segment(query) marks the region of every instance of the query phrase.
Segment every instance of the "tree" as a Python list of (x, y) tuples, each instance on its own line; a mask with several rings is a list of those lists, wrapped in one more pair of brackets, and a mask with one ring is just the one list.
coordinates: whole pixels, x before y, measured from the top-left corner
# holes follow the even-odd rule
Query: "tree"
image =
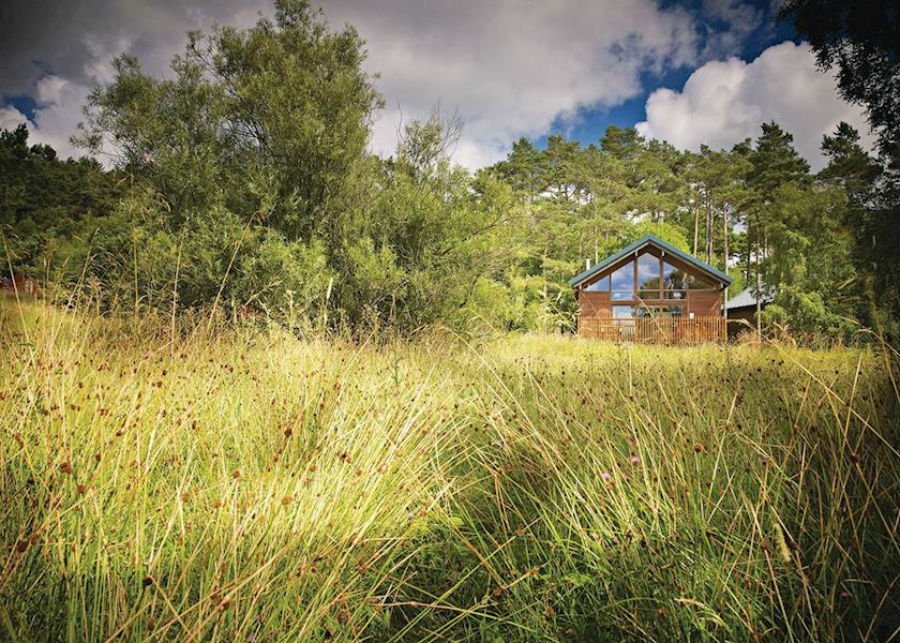
[[(800, 35), (808, 39), (822, 70), (837, 69), (838, 88), (846, 100), (866, 106), (869, 123), (878, 136), (881, 164), (884, 168), (871, 193), (864, 214), (857, 210), (865, 222), (864, 233), (857, 236), (856, 257), (867, 259), (873, 290), (872, 294), (884, 316), (881, 325), (900, 335), (900, 266), (896, 260), (896, 250), (900, 242), (900, 10), (892, 0), (863, 0), (855, 2), (842, 2), (838, 0), (789, 0), (779, 13), (781, 19), (793, 21)], [(846, 135), (828, 145), (847, 144), (850, 138)]]
[(900, 11), (893, 0), (857, 0), (853, 2), (842, 0), (788, 0), (779, 11), (779, 19), (792, 21), (799, 34), (809, 42), (816, 55), (819, 66), (825, 71), (837, 67), (838, 89), (848, 101), (866, 106), (870, 125), (878, 132), (883, 153), (896, 156), (900, 151), (896, 148), (900, 140)]
[[(93, 91), (86, 111), (87, 121), (79, 140), (89, 151), (113, 150), (116, 165), (134, 178), (139, 187), (115, 220), (121, 225), (141, 227), (150, 239), (169, 239), (158, 247), (166, 260), (155, 264), (160, 274), (147, 275), (146, 287), (165, 284), (170, 292), (177, 273), (181, 301), (192, 306), (233, 297), (237, 302), (258, 301), (270, 308), (309, 309), (309, 303), (297, 306), (291, 298), (310, 291), (309, 284), (279, 282), (277, 275), (322, 275), (321, 265), (340, 266), (343, 252), (356, 235), (358, 212), (367, 199), (363, 179), (368, 157), (365, 149), (373, 112), (381, 102), (362, 66), (365, 54), (362, 41), (352, 27), (332, 32), (306, 0), (277, 0), (274, 22), (264, 18), (246, 31), (222, 26), (210, 34), (190, 33), (185, 51), (173, 60), (174, 79), (160, 80), (146, 76), (136, 58), (117, 58), (115, 81)], [(131, 256), (127, 235), (100, 235), (109, 244), (99, 257)], [(134, 282), (121, 272), (122, 260), (97, 268), (107, 282)], [(305, 268), (279, 271), (285, 257), (310, 263)], [(315, 288), (317, 300), (325, 300), (327, 288)], [(241, 274), (244, 270), (259, 270), (259, 275)]]
[[(50, 145), (28, 145), (28, 132), (25, 125), (20, 125), (14, 130), (0, 130), (0, 210), (0, 233), (6, 240), (6, 249), (15, 268), (34, 273), (46, 267), (46, 263), (54, 254), (61, 254), (63, 259), (68, 255), (67, 248), (86, 222), (107, 215), (121, 191), (116, 174), (105, 172), (98, 162), (89, 158), (61, 161)], [(4, 252), (4, 265), (7, 259)]]

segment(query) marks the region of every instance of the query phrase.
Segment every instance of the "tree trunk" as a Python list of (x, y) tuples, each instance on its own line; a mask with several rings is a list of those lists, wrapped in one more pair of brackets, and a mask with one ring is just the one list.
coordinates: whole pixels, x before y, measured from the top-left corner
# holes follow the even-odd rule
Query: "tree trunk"
[[(728, 261), (729, 257), (728, 244), (728, 212), (726, 207), (723, 211), (723, 247), (724, 265), (723, 272), (728, 273)], [(728, 292), (729, 286), (726, 284), (724, 288), (723, 303), (723, 316), (725, 320), (725, 327), (726, 339), (727, 341), (728, 318), (727, 301), (728, 303)]]
[(699, 237), (699, 209), (692, 207), (693, 214), (694, 220), (694, 231), (692, 253), (695, 257), (698, 253)]

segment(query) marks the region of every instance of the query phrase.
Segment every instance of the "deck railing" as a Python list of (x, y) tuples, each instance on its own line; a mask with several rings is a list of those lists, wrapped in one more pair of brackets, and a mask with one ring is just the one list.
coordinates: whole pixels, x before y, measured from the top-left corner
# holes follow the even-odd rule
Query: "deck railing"
[(724, 317), (713, 316), (693, 317), (656, 316), (636, 318), (589, 317), (578, 317), (578, 334), (582, 337), (617, 342), (629, 342), (647, 344), (692, 345), (713, 342), (723, 342), (726, 338), (726, 321)]

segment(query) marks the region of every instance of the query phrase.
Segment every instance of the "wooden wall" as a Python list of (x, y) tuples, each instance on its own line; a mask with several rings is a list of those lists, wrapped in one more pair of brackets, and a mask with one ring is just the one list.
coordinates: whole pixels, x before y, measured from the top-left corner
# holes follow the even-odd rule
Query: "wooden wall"
[(610, 297), (610, 293), (606, 292), (581, 292), (579, 296), (579, 309), (580, 315), (587, 317), (611, 317)]
[(693, 313), (697, 316), (717, 316), (721, 315), (721, 304), (722, 302), (721, 291), (688, 291), (687, 302), (687, 313)]

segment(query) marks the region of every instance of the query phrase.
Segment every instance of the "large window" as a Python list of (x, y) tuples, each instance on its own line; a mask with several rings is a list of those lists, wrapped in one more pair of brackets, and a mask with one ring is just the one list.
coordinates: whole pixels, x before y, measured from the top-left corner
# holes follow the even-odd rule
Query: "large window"
[(634, 300), (634, 262), (629, 262), (624, 265), (612, 273), (610, 277), (611, 281), (611, 299), (615, 301), (626, 300)]
[(690, 290), (716, 289), (718, 285), (711, 279), (704, 276), (696, 276), (662, 258), (649, 253), (645, 253), (625, 263), (608, 275), (585, 287), (585, 291), (594, 292), (609, 292), (611, 301), (615, 304), (612, 309), (613, 318), (657, 316), (680, 316), (685, 314), (684, 307)]
[(694, 289), (714, 289), (717, 287), (714, 281), (711, 280), (704, 277), (691, 276), (689, 288)]
[(584, 288), (585, 291), (590, 292), (609, 292), (610, 288), (610, 280), (609, 276), (605, 276), (590, 284)]
[(686, 299), (686, 291), (689, 287), (689, 276), (682, 270), (675, 267), (667, 262), (663, 262), (663, 273), (664, 299)]
[(660, 299), (660, 259), (650, 254), (643, 254), (638, 259), (638, 281), (639, 297), (642, 299)]

